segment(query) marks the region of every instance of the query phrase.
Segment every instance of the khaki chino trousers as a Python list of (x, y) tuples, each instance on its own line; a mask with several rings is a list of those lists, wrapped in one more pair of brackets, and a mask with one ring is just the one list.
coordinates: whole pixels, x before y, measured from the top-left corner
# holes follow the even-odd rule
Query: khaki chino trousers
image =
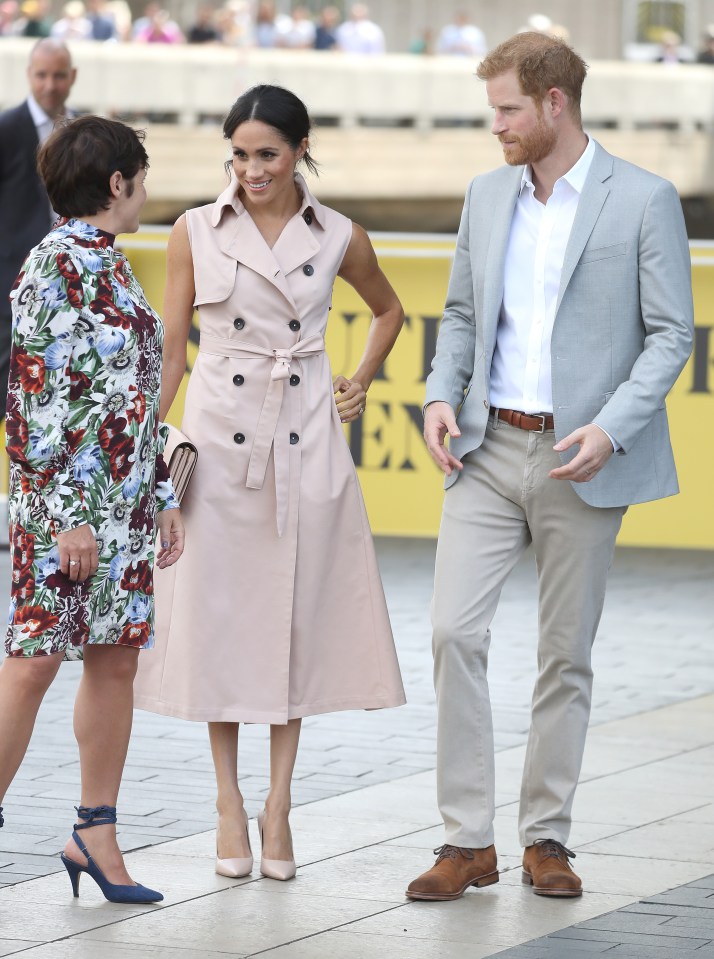
[(533, 542), (539, 583), (538, 674), (533, 695), (531, 721), (520, 796), (519, 837), (524, 847), (549, 837), (567, 843), (574, 794), (580, 771), (590, 710), (592, 682), (591, 650), (602, 611), (608, 571), (625, 508), (591, 508), (580, 499), (569, 482), (549, 478), (549, 471), (561, 464), (552, 430), (541, 433), (522, 430), (491, 418), (482, 447), (464, 457), (461, 477), (446, 493), (437, 550), (432, 611), (435, 682), (438, 709), (437, 770), (438, 803), (446, 828), (446, 843), (480, 849), (494, 843), (493, 823), (495, 812), (494, 743), (487, 674), (490, 628), (504, 581), (528, 545)]

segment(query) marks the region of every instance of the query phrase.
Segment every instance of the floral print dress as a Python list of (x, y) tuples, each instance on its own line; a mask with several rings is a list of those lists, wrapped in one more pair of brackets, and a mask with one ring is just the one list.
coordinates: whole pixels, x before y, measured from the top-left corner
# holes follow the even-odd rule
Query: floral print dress
[[(71, 219), (57, 226), (29, 255), (12, 291), (13, 339), (6, 423), (7, 448), (11, 463), (9, 503), (13, 568), (6, 651), (9, 656), (31, 656), (64, 652), (67, 659), (80, 659), (84, 643), (115, 644), (146, 648), (153, 646), (153, 571), (157, 510), (179, 507), (161, 453), (165, 441), (158, 419), (164, 326), (147, 301), (124, 256), (113, 248), (114, 237), (81, 220)], [(99, 566), (95, 576), (76, 584), (60, 571), (57, 534), (87, 523), (92, 527), (98, 542)]]

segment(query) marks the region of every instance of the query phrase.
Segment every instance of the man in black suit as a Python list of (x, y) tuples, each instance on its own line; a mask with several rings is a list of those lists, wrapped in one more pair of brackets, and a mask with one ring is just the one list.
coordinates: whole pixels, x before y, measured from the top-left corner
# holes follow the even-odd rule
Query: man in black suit
[(30, 93), (23, 103), (0, 114), (0, 423), (5, 412), (11, 341), (11, 315), (9, 294), (27, 253), (44, 237), (51, 227), (54, 216), (47, 194), (36, 170), (36, 155), (38, 147), (49, 135), (57, 121), (66, 115), (65, 104), (76, 76), (68, 49), (65, 44), (50, 38), (38, 40), (31, 52), (27, 71)]

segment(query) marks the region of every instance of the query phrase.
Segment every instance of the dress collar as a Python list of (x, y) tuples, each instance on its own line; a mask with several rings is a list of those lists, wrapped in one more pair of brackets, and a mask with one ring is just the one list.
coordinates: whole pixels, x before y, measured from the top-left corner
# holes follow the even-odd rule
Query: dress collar
[(52, 231), (65, 236), (71, 235), (81, 239), (87, 245), (102, 247), (114, 247), (116, 236), (93, 225), (79, 218), (69, 218), (61, 217)]
[[(211, 217), (211, 224), (215, 227), (219, 225), (224, 211), (227, 207), (231, 207), (239, 217), (247, 211), (239, 195), (237, 179), (232, 173), (229, 185), (219, 196), (213, 205)], [(302, 199), (298, 213), (302, 218), (309, 210), (312, 214), (316, 223), (323, 229), (325, 228), (325, 209), (310, 191), (304, 178), (301, 173), (295, 173), (295, 182)]]

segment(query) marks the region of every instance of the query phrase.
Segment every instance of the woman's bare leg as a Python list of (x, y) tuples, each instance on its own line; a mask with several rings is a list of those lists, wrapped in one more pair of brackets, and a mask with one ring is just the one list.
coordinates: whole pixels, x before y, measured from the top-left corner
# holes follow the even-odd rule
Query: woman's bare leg
[[(131, 647), (110, 645), (87, 645), (83, 650), (84, 668), (75, 703), (74, 730), (79, 748), (81, 773), (81, 806), (116, 806), (131, 731), (133, 714), (133, 683), (138, 662), (139, 650)], [(116, 840), (116, 826), (104, 825), (80, 831), (80, 835), (95, 860), (110, 882), (126, 885), (132, 883)], [(87, 860), (70, 837), (65, 847), (65, 855), (82, 864)]]
[(268, 859), (287, 861), (293, 858), (292, 840), (288, 817), (291, 807), (291, 785), (301, 729), (301, 719), (294, 719), (283, 725), (271, 725), (270, 780), (270, 790), (265, 803), (265, 810), (263, 843), (263, 855)]
[(0, 667), (0, 743), (0, 804), (15, 776), (28, 748), (38, 711), (45, 693), (51, 684), (63, 659), (63, 652), (44, 656), (26, 657), (7, 657)]
[(226, 722), (210, 722), (208, 728), (217, 785), (217, 795), (216, 808), (218, 813), (217, 836), (217, 856), (222, 859), (235, 858), (248, 858), (251, 854), (245, 824), (244, 803), (238, 781), (238, 746), (239, 724)]

